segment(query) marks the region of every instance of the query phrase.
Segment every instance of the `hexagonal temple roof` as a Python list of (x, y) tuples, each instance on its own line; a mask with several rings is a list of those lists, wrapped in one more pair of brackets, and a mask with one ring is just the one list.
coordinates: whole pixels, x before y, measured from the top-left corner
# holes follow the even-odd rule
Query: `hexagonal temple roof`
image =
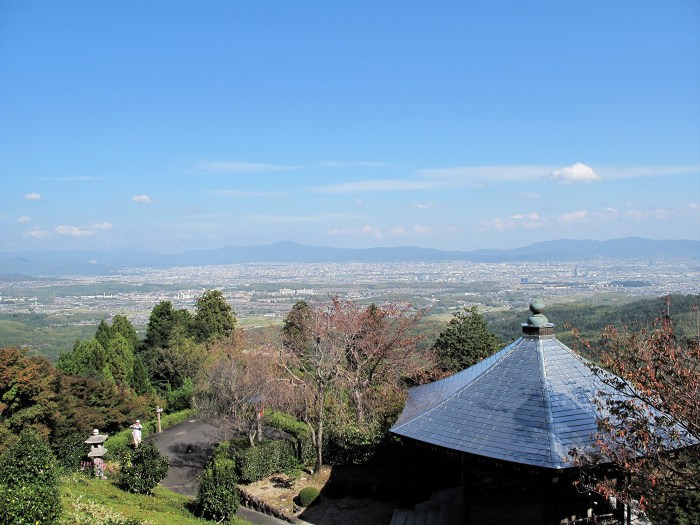
[(593, 402), (602, 390), (616, 396), (617, 392), (592, 370), (588, 362), (555, 338), (553, 327), (540, 312), (523, 325), (523, 336), (492, 356), (450, 377), (410, 389), (404, 410), (391, 430), (394, 434), (463, 453), (538, 467), (561, 470), (575, 466), (568, 454), (571, 449), (588, 450), (594, 444), (599, 407)]

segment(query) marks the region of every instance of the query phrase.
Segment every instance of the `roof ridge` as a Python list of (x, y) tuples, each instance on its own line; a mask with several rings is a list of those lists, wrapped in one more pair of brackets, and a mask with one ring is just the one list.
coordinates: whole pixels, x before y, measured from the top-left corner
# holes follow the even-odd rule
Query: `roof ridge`
[(562, 467), (563, 459), (561, 444), (556, 434), (550, 393), (550, 389), (546, 366), (544, 345), (542, 340), (538, 340), (536, 346), (537, 350), (537, 354), (540, 370), (540, 384), (544, 405), (546, 424), (547, 426), (546, 431), (549, 444), (550, 459), (551, 463)]

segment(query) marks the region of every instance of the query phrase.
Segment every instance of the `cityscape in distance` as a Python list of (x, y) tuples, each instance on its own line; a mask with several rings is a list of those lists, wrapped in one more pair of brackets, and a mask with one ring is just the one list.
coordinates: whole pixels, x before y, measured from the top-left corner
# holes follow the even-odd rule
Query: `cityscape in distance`
[[(543, 298), (548, 304), (566, 302), (623, 302), (642, 297), (700, 293), (700, 241), (652, 241), (644, 239), (627, 239), (606, 243), (591, 241), (555, 241), (504, 252), (488, 252), (489, 260), (452, 259), (453, 252), (445, 252), (444, 260), (420, 259), (423, 251), (414, 249), (414, 260), (342, 260), (342, 253), (349, 257), (363, 251), (327, 250), (328, 261), (315, 263), (310, 255), (306, 260), (249, 262), (125, 267), (98, 274), (28, 276), (34, 261), (26, 260), (26, 274), (16, 267), (10, 273), (4, 261), (0, 269), (0, 315), (25, 314), (44, 314), (61, 317), (57, 324), (91, 326), (118, 313), (126, 314), (140, 331), (144, 331), (151, 310), (160, 301), (169, 300), (177, 308), (193, 309), (197, 297), (208, 289), (220, 289), (233, 308), (242, 327), (263, 326), (280, 323), (297, 300), (324, 301), (336, 295), (362, 303), (404, 302), (425, 310), (427, 316), (446, 317), (461, 307), (476, 305), (483, 311), (522, 309), (534, 298)], [(319, 253), (319, 249), (286, 243), (277, 258), (290, 258), (289, 251)], [(628, 256), (621, 250), (627, 246)]]

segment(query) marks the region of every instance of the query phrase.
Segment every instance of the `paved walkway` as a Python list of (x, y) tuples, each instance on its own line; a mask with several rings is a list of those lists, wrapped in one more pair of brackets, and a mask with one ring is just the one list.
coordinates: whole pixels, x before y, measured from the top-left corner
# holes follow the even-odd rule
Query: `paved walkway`
[[(165, 487), (175, 492), (192, 497), (196, 496), (199, 484), (199, 477), (212, 454), (216, 444), (225, 439), (221, 430), (208, 423), (198, 420), (190, 420), (174, 426), (160, 433), (149, 436), (146, 440), (155, 442), (161, 453), (167, 457), (170, 465), (167, 477), (160, 483)], [(252, 510), (241, 507), (236, 515), (254, 523), (264, 525), (289, 525), (283, 521)]]

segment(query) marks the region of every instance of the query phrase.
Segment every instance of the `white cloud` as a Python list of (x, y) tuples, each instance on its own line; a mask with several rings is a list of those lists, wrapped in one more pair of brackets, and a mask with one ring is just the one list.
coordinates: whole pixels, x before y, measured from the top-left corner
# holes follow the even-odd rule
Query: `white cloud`
[(202, 162), (195, 167), (197, 171), (220, 174), (253, 173), (267, 173), (293, 171), (301, 169), (301, 167), (297, 166), (280, 165), (260, 163), (230, 162), (225, 162), (213, 161), (211, 162)]
[(101, 223), (97, 223), (92, 226), (92, 228), (102, 230), (107, 230), (112, 229), (113, 226), (112, 223), (107, 222), (103, 222)]
[(400, 237), (404, 237), (408, 236), (408, 231), (403, 227), (394, 227), (388, 231), (388, 234), (392, 236)]
[(16, 221), (20, 223), (27, 223), (31, 222), (31, 217), (29, 216), (24, 215), (17, 218)]
[(525, 200), (538, 200), (542, 198), (542, 195), (538, 193), (522, 193), (519, 197)]
[(142, 203), (146, 203), (146, 204), (151, 202), (151, 200), (149, 196), (145, 194), (141, 194), (143, 195), (136, 195), (131, 198), (132, 202)]
[(359, 198), (355, 200), (355, 204), (359, 206), (363, 206), (365, 204), (363, 200)]
[(50, 236), (50, 232), (45, 230), (43, 230), (38, 227), (37, 227), (24, 234), (24, 236), (26, 236), (31, 237), (37, 239), (42, 239), (47, 237)]
[(426, 203), (418, 203), (413, 205), (414, 209), (424, 210), (435, 209), (439, 208), (437, 204), (433, 202), (428, 202)]
[(589, 212), (585, 210), (578, 210), (573, 212), (563, 214), (556, 218), (558, 223), (564, 224), (568, 224), (576, 222), (583, 220), (587, 217)]
[(581, 163), (576, 163), (572, 165), (552, 172), (552, 177), (555, 181), (566, 184), (582, 182), (589, 182), (600, 181), (601, 178), (591, 167)]
[(480, 223), (479, 228), (482, 231), (496, 230), (497, 231), (507, 231), (524, 229), (529, 230), (539, 228), (544, 226), (544, 222), (536, 212), (526, 214), (520, 213), (512, 215), (507, 218), (496, 217), (484, 222)]
[(413, 227), (413, 231), (415, 234), (422, 235), (430, 234), (433, 232), (433, 228), (429, 226), (421, 225), (414, 225)]
[(70, 226), (58, 225), (54, 230), (57, 234), (75, 237), (83, 237), (90, 236), (94, 235), (94, 231), (84, 229), (74, 226)]
[(98, 261), (97, 260), (93, 258), (88, 261), (89, 264), (94, 265), (98, 264)]
[(39, 200), (41, 199), (41, 195), (38, 193), (27, 193), (29, 194), (25, 194), (24, 197), (27, 200)]

